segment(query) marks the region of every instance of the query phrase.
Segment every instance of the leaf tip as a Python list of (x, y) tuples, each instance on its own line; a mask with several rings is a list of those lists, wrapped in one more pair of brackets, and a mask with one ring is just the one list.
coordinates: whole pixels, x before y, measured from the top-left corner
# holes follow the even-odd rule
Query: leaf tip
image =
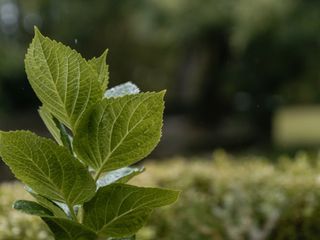
[(24, 200), (16, 200), (14, 203), (13, 201), (12, 208), (13, 209), (20, 211), (22, 208), (22, 206), (24, 202)]
[(171, 194), (171, 199), (169, 203), (167, 204), (170, 205), (175, 204), (179, 199), (182, 192), (181, 190), (173, 190), (171, 189), (169, 190)]
[(40, 34), (41, 36), (41, 33), (37, 26), (34, 26), (34, 29), (35, 35)]
[(109, 50), (110, 49), (105, 49), (105, 50), (102, 54), (102, 55), (105, 60), (108, 54)]
[(37, 26), (34, 26), (34, 35), (35, 37), (33, 38), (44, 38), (44, 37)]
[(176, 199), (174, 203), (180, 198), (182, 191), (180, 190), (173, 190), (175, 191), (175, 195)]
[(163, 97), (164, 97), (167, 91), (166, 89), (163, 90), (158, 93)]

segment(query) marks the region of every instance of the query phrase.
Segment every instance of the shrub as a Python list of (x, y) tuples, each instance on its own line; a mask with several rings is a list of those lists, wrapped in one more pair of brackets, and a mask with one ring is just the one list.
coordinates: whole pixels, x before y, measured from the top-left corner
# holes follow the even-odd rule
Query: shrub
[(154, 163), (147, 165), (148, 171), (144, 176), (139, 176), (137, 180), (141, 183), (151, 183), (160, 186), (170, 186), (179, 188), (183, 190), (180, 202), (173, 208), (157, 213), (152, 223), (143, 231), (150, 236), (143, 239), (158, 239), (193, 240), (216, 239), (239, 240), (246, 239), (253, 240), (276, 239), (318, 239), (320, 232), (319, 228), (320, 206), (320, 160), (314, 163), (304, 154), (298, 154), (293, 160), (282, 156), (277, 164), (271, 164), (263, 157), (247, 157), (235, 158), (221, 151), (216, 151), (212, 161), (191, 161), (186, 164), (182, 159), (158, 164)]
[(11, 206), (16, 198), (28, 199), (31, 200), (31, 196), (25, 192), (22, 185), (17, 183), (5, 183), (0, 186), (0, 240), (53, 240), (53, 238), (48, 230), (38, 217), (22, 214), (18, 212), (13, 210)]
[[(209, 239), (240, 240), (246, 239), (255, 240), (274, 239), (278, 240), (291, 239), (318, 239), (320, 232), (319, 228), (320, 206), (320, 159), (311, 160), (305, 153), (298, 153), (294, 158), (280, 157), (278, 163), (272, 165), (266, 158), (257, 156), (235, 157), (219, 150), (214, 153), (213, 158), (208, 161), (201, 159), (189, 159), (187, 163), (185, 158), (177, 158), (160, 162), (151, 162), (146, 164), (147, 171), (137, 177), (131, 182), (138, 185), (146, 185), (169, 186), (183, 190), (179, 202), (172, 207), (156, 211), (150, 222), (137, 236), (140, 240), (205, 240)], [(0, 198), (5, 207), (0, 214), (2, 222), (6, 215), (11, 213), (10, 206), (14, 198), (23, 197), (20, 185), (15, 184), (14, 194), (8, 194), (8, 190), (13, 188), (7, 184), (0, 187)], [(33, 218), (25, 218), (26, 221), (13, 222), (15, 228), (25, 231), (24, 226), (32, 226), (33, 238), (15, 238), (9, 234), (7, 238), (1, 238), (3, 229), (0, 230), (0, 240), (27, 239), (40, 239), (36, 234), (46, 228), (42, 225), (37, 225), (38, 221)]]

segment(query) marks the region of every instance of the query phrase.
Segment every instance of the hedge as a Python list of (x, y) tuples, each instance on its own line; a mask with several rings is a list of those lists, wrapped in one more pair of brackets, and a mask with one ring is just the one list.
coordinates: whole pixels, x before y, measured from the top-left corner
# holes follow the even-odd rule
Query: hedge
[[(235, 157), (226, 153), (222, 150), (214, 151), (213, 157), (209, 159), (190, 159), (178, 158), (160, 161), (148, 161), (146, 165), (147, 171), (131, 182), (138, 185), (145, 185), (175, 188), (183, 190), (180, 200), (175, 205), (154, 213), (149, 224), (139, 234), (137, 240), (204, 240), (211, 239), (218, 240), (222, 239), (231, 240), (250, 240), (319, 239), (320, 231), (320, 159), (311, 159), (304, 153), (298, 153), (294, 158), (280, 157), (275, 165), (265, 158), (255, 156)], [(21, 184), (13, 183), (7, 183), (0, 186), (0, 240), (31, 240), (50, 239), (46, 227), (36, 218), (27, 216), (10, 209), (13, 199), (30, 197), (23, 192)]]

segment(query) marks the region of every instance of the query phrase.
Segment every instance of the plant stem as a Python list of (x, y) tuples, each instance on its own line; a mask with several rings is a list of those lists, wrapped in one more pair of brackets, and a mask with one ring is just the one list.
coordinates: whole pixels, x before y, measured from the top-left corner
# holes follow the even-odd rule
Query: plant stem
[(84, 206), (80, 206), (78, 212), (78, 219), (79, 223), (83, 223), (84, 212), (83, 207)]
[(68, 207), (72, 218), (74, 221), (78, 222), (78, 221), (77, 217), (73, 208), (70, 204), (67, 204)]
[(94, 180), (96, 183), (99, 178), (102, 172), (102, 168), (100, 168), (96, 173), (94, 177)]

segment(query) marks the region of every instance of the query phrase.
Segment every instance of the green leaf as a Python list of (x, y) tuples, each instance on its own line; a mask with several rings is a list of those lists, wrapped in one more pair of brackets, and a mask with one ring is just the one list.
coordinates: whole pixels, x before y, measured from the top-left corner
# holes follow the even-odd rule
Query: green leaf
[(27, 187), (27, 191), (36, 199), (39, 204), (40, 205), (46, 208), (52, 212), (54, 216), (62, 218), (68, 218), (68, 217), (64, 210), (60, 208), (57, 204), (47, 198), (40, 195), (34, 192), (31, 188)]
[[(58, 205), (65, 213), (68, 217), (69, 218), (73, 219), (72, 218), (72, 216), (69, 208), (67, 204), (56, 201), (54, 203)], [(79, 205), (75, 205), (74, 207), (73, 205), (73, 209), (76, 213), (78, 211)]]
[(74, 139), (74, 149), (80, 159), (98, 172), (98, 176), (101, 172), (109, 171), (130, 165), (140, 160), (148, 155), (155, 147), (160, 140), (162, 123), (162, 118), (164, 107), (163, 97), (165, 92), (163, 91), (158, 93), (144, 93), (117, 98), (105, 99), (100, 103), (95, 105), (82, 120), (77, 129)]
[(53, 216), (53, 214), (51, 211), (35, 202), (24, 200), (18, 200), (13, 204), (13, 208), (27, 214), (34, 215), (42, 217), (47, 216)]
[(43, 217), (42, 219), (44, 220), (54, 235), (56, 240), (94, 240), (98, 237), (97, 236), (93, 231), (85, 226), (70, 220), (61, 218), (51, 217)]
[(135, 240), (136, 238), (135, 234), (134, 236), (121, 238), (108, 238), (108, 240)]
[(140, 91), (138, 87), (134, 84), (130, 82), (125, 82), (127, 83), (121, 84), (119, 85), (107, 90), (104, 95), (104, 97), (108, 98), (112, 98), (121, 97), (127, 95), (131, 95), (140, 93)]
[(39, 114), (45, 125), (53, 137), (57, 142), (59, 145), (63, 145), (63, 143), (61, 139), (61, 134), (59, 128), (57, 127), (52, 115), (44, 106), (41, 106), (38, 110)]
[(109, 172), (102, 177), (98, 179), (97, 184), (97, 185), (99, 188), (116, 182), (119, 183), (125, 183), (127, 182), (135, 176), (143, 172), (144, 171), (144, 167), (137, 168), (135, 167), (125, 167), (123, 168), (122, 168), (115, 170)]
[(86, 109), (101, 99), (103, 93), (100, 84), (97, 80), (98, 74), (79, 53), (62, 44), (43, 36), (36, 28), (35, 30), (35, 36), (27, 52), (25, 59), (25, 66), (28, 78), (31, 85), (36, 94), (46, 108), (61, 122), (70, 129), (74, 130)]
[(88, 202), (84, 204), (84, 224), (97, 232), (99, 236), (112, 237), (126, 237), (135, 234), (146, 222), (153, 209), (159, 207), (174, 203), (178, 199), (179, 192), (171, 190), (155, 188), (145, 188), (117, 183), (100, 188), (94, 198)]
[(106, 63), (106, 59), (108, 51), (107, 49), (100, 57), (89, 60), (88, 62), (98, 74), (98, 81), (100, 82), (102, 91), (104, 92), (106, 89), (108, 85), (109, 77), (109, 71), (108, 66)]
[(72, 138), (67, 132), (64, 126), (43, 106), (41, 106), (38, 111), (40, 116), (45, 124), (47, 128), (59, 145), (66, 146), (72, 154), (72, 143), (71, 145)]
[(60, 123), (54, 116), (54, 119), (53, 119), (56, 124), (57, 128), (58, 127), (60, 134), (60, 138), (62, 142), (63, 146), (65, 146), (73, 156), (72, 144), (71, 141), (72, 141), (72, 137), (70, 136), (69, 135), (66, 129), (62, 123)]
[(54, 143), (52, 140), (40, 137), (28, 131), (16, 131), (14, 132), (1, 132), (0, 137), (0, 154), (5, 163), (10, 167), (15, 176), (29, 186), (37, 193), (48, 198), (61, 202), (65, 202), (70, 205), (80, 204), (92, 198), (95, 192), (96, 186), (91, 176), (83, 165), (69, 153), (67, 149)]

